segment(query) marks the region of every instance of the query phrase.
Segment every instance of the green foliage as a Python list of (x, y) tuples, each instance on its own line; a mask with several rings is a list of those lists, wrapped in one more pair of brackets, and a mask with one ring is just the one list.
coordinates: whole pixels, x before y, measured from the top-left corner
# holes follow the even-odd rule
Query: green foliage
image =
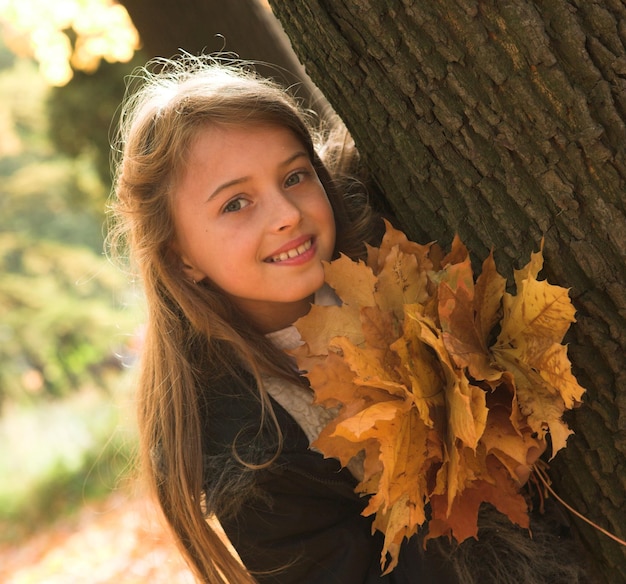
[(102, 249), (102, 227), (104, 220), (104, 201), (109, 191), (101, 181), (88, 154), (72, 157), (56, 153), (48, 137), (48, 123), (44, 106), (49, 89), (41, 79), (33, 62), (21, 58), (11, 70), (0, 71), (0, 152), (0, 232), (20, 232), (34, 238), (61, 241), (73, 245), (87, 245), (98, 251)]
[(8, 157), (4, 159), (6, 171), (0, 167), (0, 176), (4, 174), (0, 189), (0, 232), (10, 232), (19, 233), (31, 239), (57, 241), (69, 246), (76, 245), (87, 246), (96, 252), (102, 251), (104, 215), (104, 205), (97, 212), (91, 204), (86, 205), (81, 202), (103, 198), (103, 187), (86, 161), (57, 157), (43, 157), (33, 160), (21, 156), (13, 160)]
[(52, 395), (64, 395), (88, 383), (101, 384), (106, 372), (121, 367), (116, 354), (123, 353), (136, 318), (135, 312), (121, 308), (125, 286), (123, 274), (88, 248), (70, 247), (59, 243), (33, 240), (11, 234), (0, 235), (0, 268), (4, 275), (0, 285), (0, 306), (4, 307), (5, 314), (0, 332), (3, 341), (0, 347), (0, 387), (5, 395), (20, 396), (24, 388), (35, 392), (44, 390)]
[(30, 394), (64, 395), (89, 384), (102, 385), (107, 374), (121, 365), (115, 355), (122, 350), (136, 322), (136, 313), (123, 308), (127, 286), (124, 275), (103, 257), (104, 202), (107, 191), (99, 177), (90, 154), (79, 152), (73, 157), (57, 153), (50, 143), (44, 103), (49, 90), (42, 82), (34, 64), (28, 60), (17, 59), (13, 68), (0, 71), (0, 123), (5, 131), (0, 133), (0, 266), (3, 276), (0, 282), (0, 401), (8, 396), (18, 399)]
[(5, 69), (10, 69), (14, 65), (16, 57), (11, 51), (9, 51), (1, 34), (0, 37), (0, 70)]
[[(75, 70), (73, 79), (65, 86), (52, 88), (47, 101), (47, 109), (50, 122), (50, 138), (59, 151), (71, 157), (89, 156), (93, 160), (94, 166), (102, 183), (109, 186), (111, 181), (110, 146), (116, 129), (118, 108), (124, 95), (126, 76), (131, 74), (136, 67), (145, 63), (145, 58), (138, 52), (130, 63), (108, 63), (104, 60), (93, 74)], [(98, 199), (96, 203), (103, 204), (103, 199)]]
[(24, 155), (28, 157), (51, 151), (47, 138), (47, 121), (45, 116), (44, 101), (48, 88), (45, 82), (40, 78), (36, 65), (28, 59), (16, 59), (12, 67), (0, 70), (0, 96), (1, 94), (3, 132), (0, 141), (0, 152), (3, 156), (10, 155)]

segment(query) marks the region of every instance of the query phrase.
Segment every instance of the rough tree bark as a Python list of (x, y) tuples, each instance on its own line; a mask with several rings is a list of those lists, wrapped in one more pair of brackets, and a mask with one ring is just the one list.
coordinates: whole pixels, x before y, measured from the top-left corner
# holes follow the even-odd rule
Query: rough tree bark
[[(297, 94), (308, 102), (309, 107), (322, 108), (326, 102), (310, 80), (291, 48), (289, 40), (269, 9), (263, 6), (260, 0), (140, 0), (118, 0), (126, 9), (140, 34), (143, 50), (147, 57), (170, 57), (179, 53), (181, 49), (192, 54), (224, 52), (235, 53), (239, 58), (259, 62), (257, 70), (287, 85), (298, 85)], [(265, 68), (262, 63), (270, 65)]]
[[(447, 246), (456, 231), (480, 262), (493, 246), (498, 264), (508, 278), (513, 268), (523, 265), (545, 236), (546, 275), (552, 283), (571, 288), (578, 319), (569, 336), (569, 353), (578, 379), (588, 390), (585, 403), (569, 420), (576, 434), (552, 463), (551, 475), (557, 492), (584, 515), (622, 538), (626, 537), (626, 265), (626, 5), (619, 0), (293, 0), (289, 2), (269, 0), (308, 73), (348, 126), (376, 183), (407, 233), (418, 241), (438, 240)], [(601, 580), (611, 584), (626, 581), (626, 551), (604, 535), (576, 519), (581, 536), (594, 555)]]

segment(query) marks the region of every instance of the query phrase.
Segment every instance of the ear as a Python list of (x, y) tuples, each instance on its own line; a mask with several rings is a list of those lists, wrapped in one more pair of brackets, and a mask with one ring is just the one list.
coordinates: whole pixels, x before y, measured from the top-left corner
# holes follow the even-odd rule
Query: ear
[(189, 260), (185, 254), (181, 253), (178, 245), (175, 243), (171, 245), (171, 250), (180, 263), (182, 271), (187, 279), (195, 283), (202, 281), (207, 276), (202, 271), (194, 266), (193, 262)]
[(206, 276), (202, 271), (195, 267), (193, 265), (185, 256), (180, 256), (180, 260), (182, 265), (182, 270), (187, 278), (195, 283), (202, 281)]

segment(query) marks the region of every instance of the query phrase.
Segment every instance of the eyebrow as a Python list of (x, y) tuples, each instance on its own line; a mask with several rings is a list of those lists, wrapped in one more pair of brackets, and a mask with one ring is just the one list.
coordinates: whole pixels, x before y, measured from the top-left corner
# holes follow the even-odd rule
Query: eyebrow
[[(218, 186), (207, 198), (205, 202), (208, 202), (214, 198), (222, 191), (236, 185), (241, 184), (249, 180), (250, 176), (244, 176), (226, 182)], [(284, 167), (288, 166), (296, 160), (301, 157), (305, 157), (309, 160), (309, 155), (304, 151), (298, 151), (284, 161), (278, 164), (279, 167)]]

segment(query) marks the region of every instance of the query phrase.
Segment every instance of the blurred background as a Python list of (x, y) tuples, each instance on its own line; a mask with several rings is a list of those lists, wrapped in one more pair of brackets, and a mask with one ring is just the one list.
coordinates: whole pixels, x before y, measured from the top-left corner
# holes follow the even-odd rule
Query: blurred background
[[(0, 0), (0, 582), (7, 583), (192, 582), (136, 479), (133, 392), (134, 365), (141, 342), (142, 303), (140, 293), (120, 267), (108, 260), (104, 247), (107, 199), (111, 188), (110, 139), (115, 128), (115, 114), (124, 93), (124, 77), (153, 55), (171, 56), (179, 47), (189, 51), (235, 49), (243, 56), (276, 62), (290, 68), (288, 50), (271, 53), (279, 43), (267, 7), (253, 0), (236, 2), (236, 20), (225, 2), (207, 2), (202, 16), (197, 8), (184, 10), (173, 1), (128, 2), (129, 10), (111, 0)], [(141, 37), (128, 12), (132, 10), (146, 32)], [(238, 35), (252, 46), (237, 47)]]

